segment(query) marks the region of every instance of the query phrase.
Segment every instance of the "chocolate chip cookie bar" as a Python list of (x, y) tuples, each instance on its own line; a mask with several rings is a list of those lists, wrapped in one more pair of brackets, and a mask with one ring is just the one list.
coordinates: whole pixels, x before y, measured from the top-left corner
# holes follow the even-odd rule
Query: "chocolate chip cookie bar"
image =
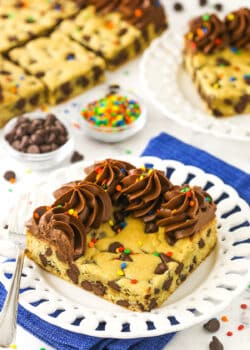
[(72, 1), (65, 1), (61, 0), (57, 1), (53, 0), (54, 1), (40, 0), (38, 1), (32, 0), (26, 1), (11, 1), (1, 2), (0, 9), (0, 27), (1, 33), (0, 52), (5, 52), (12, 48), (20, 45), (30, 40), (35, 37), (43, 35), (50, 31), (62, 20), (75, 14), (79, 9), (76, 2)]
[(43, 268), (52, 273), (116, 304), (134, 311), (148, 311), (162, 304), (197, 267), (213, 249), (217, 240), (215, 211), (216, 207), (210, 195), (198, 187), (173, 185), (163, 172), (155, 169), (137, 168), (130, 164), (119, 160), (109, 159), (86, 169), (87, 177), (83, 180), (68, 183), (54, 192), (55, 201), (49, 206), (36, 208), (27, 228), (27, 255)]
[(9, 55), (12, 60), (21, 66), (31, 74), (40, 79), (45, 86), (47, 91), (47, 99), (50, 104), (56, 104), (79, 94), (88, 88), (104, 80), (105, 63), (103, 59), (95, 55), (94, 53), (87, 50), (77, 43), (71, 40), (66, 36), (58, 32), (54, 32), (48, 37), (39, 38), (29, 42), (23, 47), (14, 49), (10, 51)]
[(97, 14), (94, 6), (90, 6), (81, 11), (79, 15), (74, 19), (65, 21), (60, 25), (59, 30), (64, 33), (69, 35), (73, 39), (105, 59), (106, 62), (109, 69), (113, 69), (130, 59), (136, 56), (143, 48), (141, 44), (141, 34), (139, 30), (122, 20), (120, 15), (117, 13), (110, 13), (103, 15)]
[(28, 112), (40, 106), (44, 103), (45, 96), (44, 87), (42, 83), (36, 78), (25, 73), (23, 69), (15, 65), (11, 62), (1, 56), (0, 57), (0, 128), (10, 119), (14, 116), (26, 112)]
[(216, 117), (231, 116), (235, 114), (250, 113), (250, 25), (250, 9), (244, 8), (227, 15), (223, 22), (215, 15), (204, 15), (193, 20), (190, 24), (190, 31), (185, 35), (184, 65), (194, 82), (209, 111)]

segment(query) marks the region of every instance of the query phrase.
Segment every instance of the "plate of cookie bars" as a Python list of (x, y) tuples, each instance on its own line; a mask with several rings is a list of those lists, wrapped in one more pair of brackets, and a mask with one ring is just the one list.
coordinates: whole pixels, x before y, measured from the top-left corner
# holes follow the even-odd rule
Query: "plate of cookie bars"
[[(221, 310), (244, 289), (250, 278), (250, 263), (249, 224), (250, 208), (238, 195), (234, 189), (223, 183), (220, 179), (197, 168), (174, 161), (148, 157), (136, 158), (129, 157), (118, 160), (112, 159), (94, 162), (80, 162), (66, 169), (60, 169), (51, 174), (44, 182), (26, 190), (32, 192), (28, 206), (20, 196), (8, 220), (27, 220), (27, 256), (24, 266), (20, 294), (20, 302), (23, 307), (50, 323), (71, 331), (101, 337), (129, 338), (153, 336), (184, 329), (209, 318)], [(0, 265), (0, 280), (7, 288), (16, 263), (9, 260)]]
[(156, 0), (147, 1), (142, 7), (133, 1), (112, 1), (86, 0), (50, 1), (44, 0), (36, 1), (2, 0), (0, 6), (0, 25), (1, 31), (0, 56), (0, 128), (12, 117), (49, 105), (53, 106), (73, 98), (105, 80), (106, 71), (115, 69), (141, 53), (155, 37), (159, 36), (167, 27), (167, 19), (162, 5)]
[(190, 10), (189, 28), (181, 28), (179, 33), (168, 32), (154, 42), (144, 55), (141, 65), (141, 79), (144, 90), (154, 104), (158, 108), (168, 117), (184, 125), (200, 131), (227, 138), (246, 141), (250, 140), (250, 34), (250, 9), (244, 1), (235, 1), (226, 4), (227, 12), (221, 16), (209, 11), (192, 19), (193, 15)]

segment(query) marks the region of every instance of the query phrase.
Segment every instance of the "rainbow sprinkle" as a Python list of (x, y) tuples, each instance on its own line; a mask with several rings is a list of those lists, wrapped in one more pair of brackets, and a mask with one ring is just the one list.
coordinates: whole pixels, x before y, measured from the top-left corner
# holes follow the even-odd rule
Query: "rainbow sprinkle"
[(133, 123), (139, 118), (141, 113), (141, 109), (138, 102), (125, 96), (122, 96), (118, 94), (109, 94), (107, 96), (89, 103), (86, 108), (82, 110), (81, 114), (84, 119), (89, 123), (96, 127), (101, 128), (120, 128)]

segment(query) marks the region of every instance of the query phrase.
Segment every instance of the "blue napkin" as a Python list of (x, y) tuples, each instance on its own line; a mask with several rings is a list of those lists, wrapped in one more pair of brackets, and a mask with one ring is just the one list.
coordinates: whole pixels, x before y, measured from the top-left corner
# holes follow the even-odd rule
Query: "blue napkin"
[[(37, 316), (27, 311), (21, 306), (19, 306), (18, 323), (27, 330), (56, 349), (61, 350), (153, 350), (151, 349), (161, 350), (173, 337), (174, 333), (156, 337), (149, 338), (129, 339), (124, 340), (110, 339), (104, 339), (77, 334), (58, 328), (42, 320)], [(206, 171), (217, 175), (228, 184), (236, 188), (242, 198), (250, 202), (250, 176), (236, 168), (216, 158), (209, 154), (187, 144), (169, 135), (163, 133), (150, 141), (143, 154), (144, 155), (156, 156), (163, 159), (169, 159), (178, 160), (188, 165), (198, 166)], [(3, 286), (0, 282), (0, 308), (2, 307), (5, 296), (5, 291)]]

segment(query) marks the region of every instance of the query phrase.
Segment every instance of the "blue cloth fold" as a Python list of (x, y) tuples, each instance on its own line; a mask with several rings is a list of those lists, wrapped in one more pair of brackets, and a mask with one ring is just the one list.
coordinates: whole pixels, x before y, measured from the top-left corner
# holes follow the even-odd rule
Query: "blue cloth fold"
[[(127, 339), (122, 340), (116, 339), (104, 339), (73, 333), (54, 326), (42, 320), (37, 316), (27, 311), (21, 306), (19, 306), (18, 319), (18, 323), (24, 328), (34, 335), (53, 347), (58, 350), (153, 350), (151, 349), (161, 350), (173, 337), (175, 333), (149, 338)], [(180, 161), (188, 165), (192, 165), (197, 166), (208, 172), (212, 173), (218, 176), (226, 183), (233, 186), (237, 190), (241, 197), (250, 203), (250, 176), (236, 168), (218, 159), (207, 153), (189, 145), (169, 135), (163, 133), (151, 140), (142, 155), (156, 156), (162, 159), (171, 159)], [(5, 296), (5, 291), (3, 286), (0, 282), (0, 308), (2, 307)]]

